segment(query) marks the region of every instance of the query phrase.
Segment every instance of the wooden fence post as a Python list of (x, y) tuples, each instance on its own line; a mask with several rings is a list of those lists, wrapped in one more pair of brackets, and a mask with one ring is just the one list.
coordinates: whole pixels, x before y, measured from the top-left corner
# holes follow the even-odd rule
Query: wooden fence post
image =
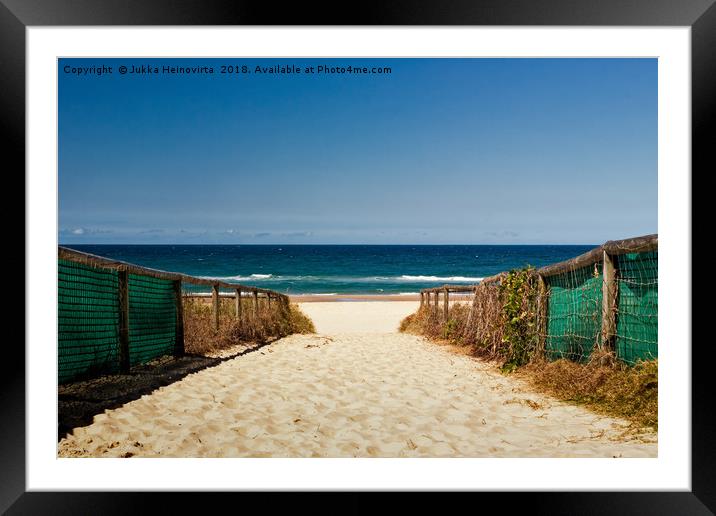
[(604, 349), (611, 349), (613, 345), (613, 340), (616, 333), (616, 307), (617, 289), (615, 269), (612, 258), (605, 250), (603, 253), (603, 268), (602, 317), (601, 340), (601, 347)]
[(421, 290), (420, 295), (420, 308), (422, 309), (424, 305), (424, 294)]
[(430, 306), (430, 298), (431, 300), (430, 292), (425, 292), (426, 307), (429, 308)]
[(444, 318), (446, 322), (448, 321), (449, 307), (449, 291), (446, 287), (443, 294), (444, 296)]
[(119, 318), (119, 368), (121, 373), (129, 373), (130, 369), (129, 340), (129, 299), (128, 272), (125, 270), (118, 270)]
[(182, 356), (185, 352), (184, 335), (183, 312), (182, 281), (180, 280), (174, 280), (175, 302), (176, 319), (175, 332), (174, 356)]
[(235, 312), (237, 320), (240, 322), (241, 318), (241, 290), (236, 288), (235, 293), (236, 297), (235, 298)]
[(267, 307), (270, 311), (271, 303), (271, 294), (267, 294)]
[(218, 285), (212, 285), (212, 306), (213, 310), (214, 328), (217, 332), (219, 328), (219, 314), (220, 304), (219, 297), (219, 290)]
[(434, 305), (436, 313), (439, 309), (439, 291), (435, 291), (435, 301)]
[(257, 315), (258, 315), (259, 308), (258, 291), (256, 290), (253, 291), (254, 309), (254, 314)]

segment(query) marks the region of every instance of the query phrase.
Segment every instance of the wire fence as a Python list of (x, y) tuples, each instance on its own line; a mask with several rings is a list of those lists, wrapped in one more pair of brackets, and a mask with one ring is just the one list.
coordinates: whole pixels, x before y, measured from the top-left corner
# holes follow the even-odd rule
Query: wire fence
[(648, 360), (658, 357), (658, 253), (655, 251), (643, 253), (630, 253), (616, 256), (615, 266), (618, 272), (616, 279), (617, 284), (616, 327), (615, 349), (618, 356), (627, 363), (634, 363), (639, 360)]
[(550, 359), (567, 358), (577, 361), (584, 361), (588, 359), (592, 351), (600, 342), (602, 325), (603, 285), (602, 263), (595, 264), (545, 278), (548, 291), (547, 314), (547, 331), (545, 337), (545, 352)]
[[(258, 313), (259, 299), (270, 306), (272, 301), (287, 305), (288, 299), (285, 295), (265, 289), (204, 279), (181, 274), (155, 270), (59, 247), (58, 252), (58, 383), (64, 383), (78, 379), (120, 372), (125, 373), (135, 366), (149, 362), (161, 356), (184, 354), (184, 304), (183, 285), (196, 284), (212, 287), (212, 302), (208, 308), (214, 330), (219, 331), (219, 289), (228, 289), (239, 299), (250, 300), (254, 311)], [(241, 304), (237, 302), (236, 308), (238, 316)]]
[[(542, 354), (550, 360), (564, 358), (579, 362), (588, 361), (595, 350), (613, 351), (616, 358), (628, 364), (658, 358), (658, 235), (647, 236), (608, 242), (578, 257), (530, 271), (529, 277), (533, 287), (523, 290), (531, 296), (523, 300), (517, 322), (509, 313), (505, 281), (511, 274), (506, 272), (483, 280), (479, 285), (469, 286), (445, 285), (421, 291), (421, 311), (429, 310), (432, 324), (452, 324), (461, 327), (461, 342), (473, 344), (492, 355), (512, 356), (520, 343), (510, 340), (509, 331), (529, 329), (529, 334), (522, 339), (529, 342), (529, 356)], [(452, 321), (448, 301), (450, 291), (473, 291), (473, 300), (465, 321)], [(442, 292), (444, 304), (440, 307), (439, 299)]]

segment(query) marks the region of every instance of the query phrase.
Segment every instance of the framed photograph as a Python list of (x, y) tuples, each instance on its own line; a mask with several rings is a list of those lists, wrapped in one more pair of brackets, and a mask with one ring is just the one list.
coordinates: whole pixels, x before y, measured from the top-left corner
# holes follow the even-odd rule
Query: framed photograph
[(142, 491), (525, 491), (530, 510), (584, 512), (711, 513), (716, 503), (711, 483), (714, 455), (707, 409), (706, 351), (691, 345), (691, 177), (709, 158), (716, 52), (716, 9), (710, 1), (637, 5), (532, 3), (375, 7), (348, 19), (330, 11), (273, 11), (244, 3), (118, 5), (98, 1), (91, 9), (45, 2), (4, 2), (0, 7), (7, 170), (24, 170), (26, 199), (25, 346), (4, 378), (1, 508), (17, 514), (44, 512), (123, 512), (117, 497), (141, 499)]

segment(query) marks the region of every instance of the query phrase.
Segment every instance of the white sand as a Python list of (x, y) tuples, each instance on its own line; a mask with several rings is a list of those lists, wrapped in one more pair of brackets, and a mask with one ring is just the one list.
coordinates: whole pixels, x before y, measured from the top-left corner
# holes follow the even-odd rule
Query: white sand
[(400, 321), (408, 315), (416, 311), (419, 306), (419, 302), (411, 301), (392, 301), (388, 302), (372, 301), (347, 301), (343, 302), (311, 303), (299, 303), (298, 305), (303, 312), (311, 318), (318, 334), (347, 333), (386, 333), (397, 332)]
[(656, 434), (636, 439), (622, 436), (626, 422), (599, 416), (530, 391), (516, 379), (500, 375), (490, 364), (448, 350), (419, 337), (395, 333), (399, 320), (417, 306), (415, 302), (309, 303), (301, 307), (314, 319), (320, 335), (295, 335), (280, 340), (264, 348), (194, 374), (112, 411), (96, 416), (93, 425), (79, 429), (59, 444), (59, 456), (242, 457), (653, 457), (657, 456)]

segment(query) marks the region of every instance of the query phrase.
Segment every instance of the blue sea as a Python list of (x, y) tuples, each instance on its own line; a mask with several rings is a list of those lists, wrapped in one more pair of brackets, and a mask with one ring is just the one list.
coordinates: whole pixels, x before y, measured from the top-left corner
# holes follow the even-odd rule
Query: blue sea
[(403, 294), (416, 293), (421, 289), (449, 283), (456, 284), (474, 284), (484, 278), (500, 272), (529, 265), (537, 267), (572, 258), (597, 246), (553, 245), (70, 245), (74, 249), (151, 268), (261, 287), (289, 294)]

